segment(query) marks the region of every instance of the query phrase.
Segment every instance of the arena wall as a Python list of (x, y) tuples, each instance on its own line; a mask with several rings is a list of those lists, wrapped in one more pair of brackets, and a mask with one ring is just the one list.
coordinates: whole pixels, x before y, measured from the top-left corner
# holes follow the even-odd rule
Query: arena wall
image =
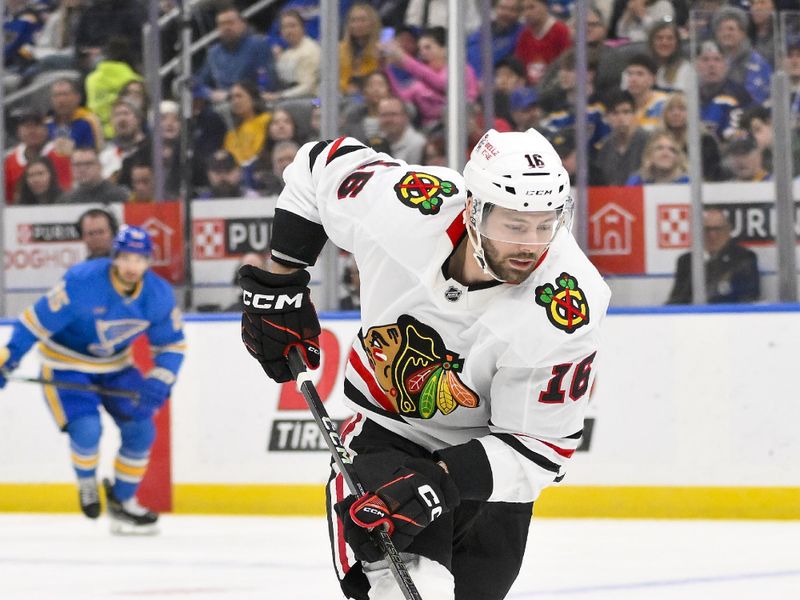
[[(800, 323), (798, 306), (759, 305), (735, 308), (617, 310), (608, 317), (588, 412), (584, 445), (575, 455), (563, 484), (546, 490), (534, 508), (537, 515), (559, 517), (800, 518), (800, 405), (797, 401), (795, 372)], [(177, 513), (284, 514), (322, 514), (329, 455), (311, 417), (293, 386), (272, 384), (242, 348), (236, 315), (187, 317), (188, 355), (171, 400), (160, 458), (170, 466), (146, 492)], [(10, 383), (0, 395), (0, 511), (77, 511), (66, 438), (56, 430), (37, 384)], [(323, 367), (314, 375), (332, 418), (345, 419), (349, 413), (341, 401), (342, 371), (359, 322), (330, 315), (323, 323)], [(107, 422), (102, 451), (101, 472), (109, 475), (118, 438), (112, 423)], [(36, 352), (29, 353), (17, 374), (35, 376), (38, 370)], [(9, 321), (0, 323), (0, 341), (11, 333)]]

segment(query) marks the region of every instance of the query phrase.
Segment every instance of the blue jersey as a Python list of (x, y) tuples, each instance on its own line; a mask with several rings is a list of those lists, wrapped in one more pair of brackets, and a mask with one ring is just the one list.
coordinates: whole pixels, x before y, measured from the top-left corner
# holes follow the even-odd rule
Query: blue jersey
[(111, 258), (101, 258), (79, 264), (68, 270), (63, 279), (33, 305), (24, 311), (15, 324), (9, 346), (10, 360), (15, 363), (38, 341), (43, 364), (49, 368), (93, 373), (108, 373), (122, 370), (132, 364), (131, 343), (142, 333), (147, 333), (160, 378), (173, 382), (182, 363), (185, 347), (180, 310), (176, 307), (172, 289), (167, 282), (151, 271), (147, 271), (131, 295), (126, 294), (112, 276)]

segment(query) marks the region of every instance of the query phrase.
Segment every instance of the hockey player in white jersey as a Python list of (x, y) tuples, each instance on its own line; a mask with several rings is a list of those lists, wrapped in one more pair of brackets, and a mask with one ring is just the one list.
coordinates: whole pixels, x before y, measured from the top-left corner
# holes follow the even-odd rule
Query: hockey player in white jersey
[(526, 132), (487, 132), (473, 150), (462, 175), (447, 168), (410, 165), (374, 151), (351, 138), (305, 144), (284, 174), (286, 186), (279, 199), (273, 227), (272, 260), (267, 272), (248, 265), (239, 272), (245, 303), (242, 333), (245, 345), (271, 378), (280, 383), (292, 379), (285, 358), (291, 346), (300, 348), (310, 368), (319, 366), (319, 322), (309, 296), (307, 267), (315, 262), (327, 238), (354, 255), (361, 277), (361, 331), (349, 357), (343, 393), (355, 414), (341, 433), (367, 494), (359, 498), (347, 495), (341, 474), (333, 470), (327, 489), (329, 528), (334, 565), (345, 596), (360, 600), (403, 598), (385, 562), (367, 534), (370, 528), (386, 525), (424, 599), (492, 600), (504, 598), (521, 567), (533, 505), (543, 488), (563, 479), (567, 462), (580, 443), (601, 329), (611, 292), (569, 233), (573, 210), (568, 176), (555, 150), (533, 129)]

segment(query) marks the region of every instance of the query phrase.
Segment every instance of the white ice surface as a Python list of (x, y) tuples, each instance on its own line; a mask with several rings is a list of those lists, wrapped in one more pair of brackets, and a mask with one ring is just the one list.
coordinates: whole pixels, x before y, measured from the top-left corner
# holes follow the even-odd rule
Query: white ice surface
[[(77, 515), (0, 514), (0, 600), (70, 600), (121, 599), (168, 600), (191, 598), (201, 600), (341, 600), (329, 556), (326, 526), (322, 518), (278, 518), (162, 516), (161, 535), (147, 538), (111, 537), (106, 519), (93, 522)], [(800, 522), (570, 520), (534, 519), (523, 569), (507, 599), (602, 600), (800, 600)]]

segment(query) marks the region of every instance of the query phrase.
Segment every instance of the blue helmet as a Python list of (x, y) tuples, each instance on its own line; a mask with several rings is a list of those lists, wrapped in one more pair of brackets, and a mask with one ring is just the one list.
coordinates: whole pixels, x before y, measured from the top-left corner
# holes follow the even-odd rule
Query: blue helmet
[(139, 227), (123, 224), (120, 227), (113, 241), (113, 257), (122, 252), (141, 254), (148, 256), (152, 255), (153, 248), (152, 239), (145, 229)]

